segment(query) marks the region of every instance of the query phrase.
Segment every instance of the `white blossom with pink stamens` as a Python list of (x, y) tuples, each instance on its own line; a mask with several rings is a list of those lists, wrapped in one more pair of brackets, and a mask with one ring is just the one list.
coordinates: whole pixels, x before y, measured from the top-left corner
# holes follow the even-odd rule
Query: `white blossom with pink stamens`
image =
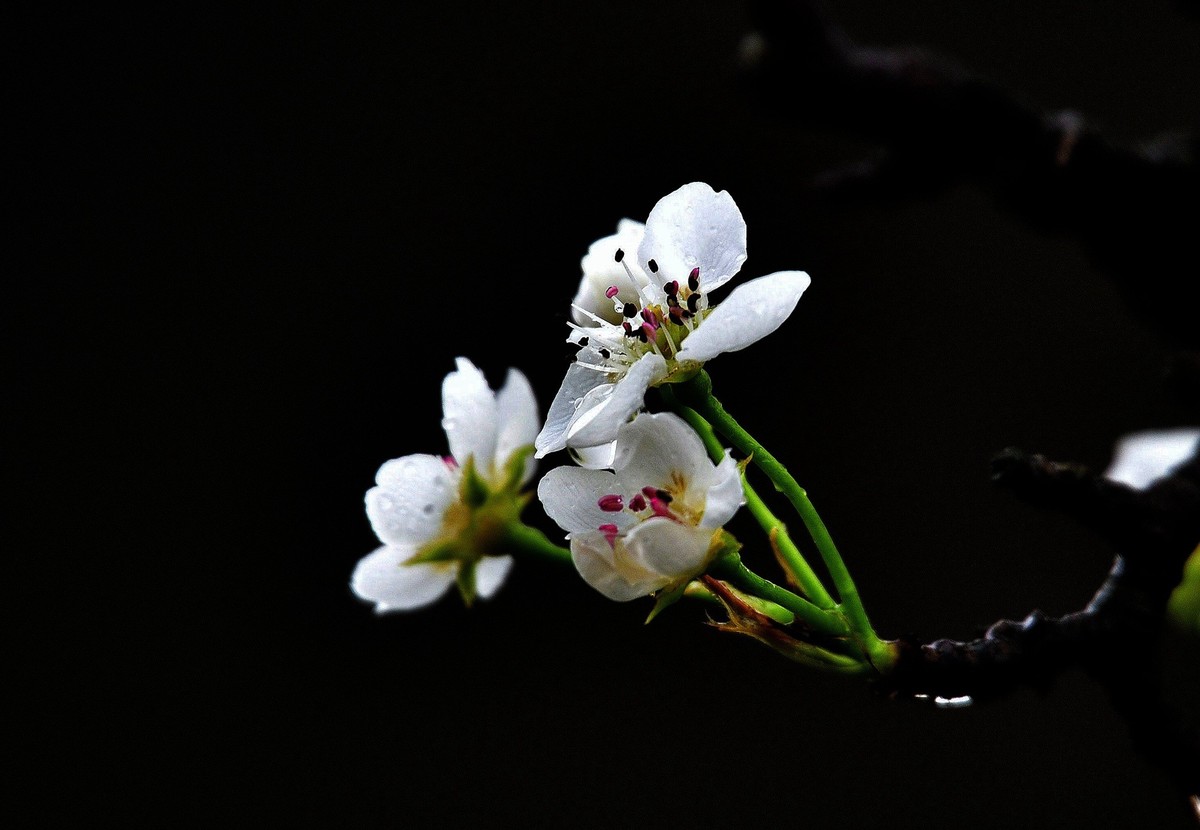
[(695, 181), (662, 198), (651, 211), (644, 226), (624, 219), (616, 234), (594, 243), (582, 261), (583, 278), (575, 298), (569, 341), (579, 348), (536, 440), (537, 458), (567, 447), (587, 451), (614, 441), (618, 429), (642, 406), (646, 390), (662, 383), (686, 379), (717, 354), (744, 349), (777, 329), (791, 314), (811, 279), (802, 271), (776, 272), (741, 285), (717, 305), (710, 305), (710, 293), (731, 280), (746, 259), (746, 224), (731, 195)]
[(718, 465), (710, 460), (698, 435), (679, 417), (671, 413), (645, 414), (622, 426), (616, 438), (611, 471), (563, 466), (550, 471), (539, 483), (538, 495), (546, 512), (568, 535), (573, 561), (584, 580), (612, 600), (627, 601), (679, 585), (703, 573), (717, 549), (713, 538), (744, 502), (740, 473), (728, 451)]

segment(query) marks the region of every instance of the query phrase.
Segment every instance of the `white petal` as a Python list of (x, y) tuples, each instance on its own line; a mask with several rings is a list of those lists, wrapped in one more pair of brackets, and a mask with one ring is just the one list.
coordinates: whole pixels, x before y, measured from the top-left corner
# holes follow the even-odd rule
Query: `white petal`
[(618, 436), (614, 465), (623, 483), (638, 488), (652, 486), (667, 489), (673, 480), (682, 480), (691, 484), (701, 477), (706, 486), (710, 479), (713, 466), (699, 436), (683, 419), (673, 413), (643, 413), (622, 429)]
[(389, 546), (379, 548), (359, 561), (352, 576), (351, 587), (354, 593), (363, 600), (375, 603), (377, 613), (415, 609), (429, 604), (440, 598), (455, 580), (456, 564), (450, 563), (403, 565), (416, 552), (413, 546)]
[(790, 316), (804, 291), (811, 282), (806, 272), (790, 271), (776, 273), (756, 279), (735, 288), (728, 297), (713, 309), (684, 341), (677, 358), (681, 361), (704, 362), (721, 353), (740, 350), (756, 342), (777, 329)]
[[(505, 384), (496, 396), (497, 408), (497, 428), (495, 468), (498, 473), (503, 471), (513, 452), (532, 445), (539, 430), (539, 424), (536, 398), (527, 377), (517, 369), (509, 369)], [(534, 473), (536, 462), (531, 456), (527, 461), (521, 484), (528, 482)]]
[(592, 447), (570, 447), (569, 452), (572, 459), (580, 466), (591, 469), (611, 469), (614, 464), (616, 441)]
[(393, 545), (422, 544), (439, 534), (446, 509), (457, 500), (456, 473), (438, 456), (415, 454), (385, 462), (376, 475), (378, 486), (370, 489), (365, 496), (366, 510), (373, 529), (382, 542)]
[(607, 383), (604, 374), (584, 367), (577, 363), (572, 363), (568, 368), (563, 382), (550, 406), (545, 424), (535, 439), (536, 452), (535, 457), (541, 458), (548, 454), (565, 448), (567, 444), (567, 430), (576, 414), (579, 403), (586, 394), (598, 386)]
[(618, 492), (618, 479), (613, 473), (603, 470), (590, 470), (574, 467), (560, 467), (549, 471), (538, 483), (538, 497), (547, 515), (569, 534), (591, 532), (605, 524), (616, 524), (619, 528), (629, 526), (637, 520), (631, 514), (625, 511), (613, 513), (602, 511), (599, 506), (600, 497)]
[(721, 286), (737, 273), (746, 258), (746, 224), (735, 202), (726, 191), (716, 192), (707, 184), (696, 182), (684, 186), (661, 199), (650, 212), (646, 222), (644, 237), (638, 252), (638, 263), (649, 273), (648, 261), (653, 258), (660, 269), (655, 276), (659, 283), (677, 279), (683, 285), (693, 267), (700, 267), (701, 291), (709, 292)]
[(479, 597), (486, 599), (491, 598), (501, 586), (510, 571), (514, 561), (512, 556), (484, 556), (479, 561), (476, 567), (476, 591)]
[(623, 537), (625, 546), (635, 560), (651, 571), (659, 573), (673, 581), (698, 575), (707, 565), (713, 530), (678, 523), (669, 519), (656, 517), (645, 521), (630, 529)]
[(643, 406), (645, 393), (649, 387), (662, 380), (667, 374), (666, 360), (659, 354), (652, 352), (646, 354), (626, 372), (607, 394), (599, 395), (595, 389), (585, 397), (576, 416), (567, 431), (566, 443), (572, 446), (592, 447), (615, 440), (619, 429), (634, 413)]
[(714, 477), (706, 493), (705, 500), (705, 511), (700, 523), (701, 527), (715, 529), (722, 527), (728, 522), (745, 501), (742, 479), (736, 463), (727, 451), (725, 456), (714, 472)]
[(1148, 488), (1200, 451), (1200, 428), (1182, 428), (1170, 430), (1141, 432), (1123, 437), (1117, 444), (1114, 458), (1105, 475), (1109, 479), (1123, 483), (1140, 490)]
[[(613, 299), (606, 296), (607, 288), (615, 285), (619, 290), (617, 297), (622, 303), (631, 302), (638, 303), (639, 288), (648, 281), (636, 262), (636, 255), (643, 236), (644, 225), (625, 218), (619, 224), (617, 233), (594, 242), (581, 261), (582, 279), (573, 302), (572, 317), (580, 325), (595, 325), (593, 320), (573, 307), (577, 306), (615, 324), (619, 324), (623, 318), (615, 309)], [(616, 261), (615, 254), (619, 248), (627, 255), (625, 261), (638, 279), (637, 283), (632, 282), (624, 266)]]
[(648, 595), (666, 585), (670, 581), (659, 574), (627, 564), (618, 569), (614, 551), (602, 533), (594, 532), (571, 537), (572, 559), (581, 577), (592, 587), (608, 598), (617, 601), (629, 601)]
[(456, 358), (458, 369), (448, 374), (442, 384), (443, 418), (442, 424), (447, 436), (452, 456), (463, 466), (473, 454), (478, 469), (484, 474), (495, 455), (496, 441), (497, 407), (495, 396), (481, 371), (465, 358)]

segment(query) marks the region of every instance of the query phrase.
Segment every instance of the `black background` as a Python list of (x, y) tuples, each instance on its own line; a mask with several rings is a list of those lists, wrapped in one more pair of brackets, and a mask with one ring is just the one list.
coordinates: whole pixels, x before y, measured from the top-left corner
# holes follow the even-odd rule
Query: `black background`
[[(731, 191), (750, 226), (744, 278), (798, 267), (814, 277), (794, 316), (768, 341), (710, 364), (719, 397), (806, 485), (849, 562), (877, 627), (884, 636), (970, 637), (995, 618), (1080, 608), (1104, 576), (1112, 553), (1089, 533), (991, 486), (988, 458), (1009, 444), (1103, 467), (1115, 438), (1128, 431), (1195, 422), (1160, 383), (1168, 347), (1126, 308), (1114, 285), (1071, 238), (1043, 235), (968, 184), (916, 199), (829, 205), (811, 193), (814, 176), (873, 150), (859, 135), (829, 127), (788, 126), (744, 99), (735, 58), (748, 21), (740, 3), (514, 3), (436, 4), (58, 11), (18, 26), (14, 172), (34, 186), (19, 197), (17, 235), (33, 264), (17, 271), (10, 315), (13, 460), (31, 463), (8, 507), (17, 524), (10, 586), (35, 602), (14, 622), (17, 783), (42, 826), (76, 815), (134, 825), (176, 826), (246, 819), (266, 825), (649, 827), (657, 826), (1182, 827), (1190, 823), (1166, 779), (1139, 754), (1101, 692), (1082, 673), (985, 705), (950, 712), (878, 699), (861, 685), (792, 666), (752, 641), (720, 636), (689, 606), (644, 627), (646, 604), (610, 604), (567, 571), (522, 561), (498, 597), (467, 612), (451, 597), (423, 613), (377, 617), (347, 589), (353, 564), (376, 545), (361, 504), (380, 462), (409, 452), (443, 452), (438, 386), (458, 355), (471, 357), (497, 386), (510, 365), (523, 369), (546, 407), (569, 360), (564, 324), (586, 246), (688, 180)], [(832, 3), (840, 22), (866, 43), (918, 43), (954, 57), (1046, 109), (1079, 108), (1120, 141), (1195, 126), (1200, 89), (1200, 31), (1169, 2), (857, 3)], [(553, 530), (534, 505), (528, 520)]]

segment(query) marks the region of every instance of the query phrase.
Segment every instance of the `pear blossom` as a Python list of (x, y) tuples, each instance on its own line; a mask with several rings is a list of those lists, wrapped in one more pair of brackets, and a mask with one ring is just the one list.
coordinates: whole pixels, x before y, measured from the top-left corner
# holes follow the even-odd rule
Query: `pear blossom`
[(567, 533), (573, 561), (583, 580), (612, 600), (626, 601), (682, 585), (703, 572), (720, 549), (720, 531), (744, 502), (740, 471), (728, 451), (718, 465), (711, 462), (699, 437), (682, 419), (672, 413), (644, 414), (621, 427), (615, 441), (612, 470), (564, 466), (550, 471), (539, 483), (538, 494), (546, 513)]
[(1135, 489), (1143, 490), (1148, 488), (1200, 451), (1200, 428), (1183, 427), (1169, 430), (1147, 431), (1126, 435), (1117, 442), (1113, 458), (1104, 475), (1111, 480), (1126, 484)]
[[(488, 539), (480, 538), (471, 506), (464, 497), (468, 485), (478, 483), (496, 497), (501, 510), (519, 511), (517, 491), (531, 479), (536, 465), (530, 453), (539, 422), (535, 397), (526, 376), (512, 368), (498, 394), (489, 387), (482, 372), (462, 356), (442, 383), (443, 425), (451, 455), (412, 454), (385, 462), (376, 475), (376, 485), (366, 492), (365, 505), (370, 524), (383, 545), (357, 563), (351, 582), (352, 591), (363, 600), (375, 603), (376, 612), (414, 609), (437, 601), (456, 581), (468, 580), (470, 593), (488, 599), (498, 590), (512, 566), (512, 557), (484, 551)], [(432, 551), (446, 551), (445, 556), (423, 559)]]
[(803, 271), (779, 271), (736, 287), (719, 305), (710, 303), (710, 294), (734, 278), (746, 259), (746, 224), (733, 198), (725, 191), (716, 192), (706, 183), (692, 182), (660, 199), (643, 225), (623, 219), (616, 234), (595, 242), (581, 262), (583, 277), (573, 305), (568, 341), (579, 349), (549, 410), (545, 424), (536, 439), (536, 458), (564, 448), (599, 448), (614, 440), (620, 426), (642, 407), (645, 393), (651, 386), (686, 380), (717, 354), (744, 349), (777, 329), (789, 317), (811, 280)]

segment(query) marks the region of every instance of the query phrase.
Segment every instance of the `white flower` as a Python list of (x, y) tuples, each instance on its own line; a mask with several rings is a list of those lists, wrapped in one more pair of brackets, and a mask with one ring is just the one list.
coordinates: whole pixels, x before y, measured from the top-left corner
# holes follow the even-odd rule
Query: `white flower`
[(744, 501), (739, 469), (728, 452), (719, 464), (712, 464), (699, 437), (681, 418), (671, 413), (641, 414), (618, 431), (612, 471), (563, 466), (550, 471), (539, 483), (538, 495), (547, 514), (568, 534), (573, 561), (584, 580), (612, 600), (627, 601), (684, 583), (703, 572), (719, 548), (714, 546), (714, 537)]
[(566, 447), (590, 449), (613, 441), (619, 428), (642, 406), (646, 389), (664, 382), (686, 379), (717, 354), (743, 349), (774, 331), (790, 316), (811, 278), (801, 271), (777, 272), (741, 285), (717, 306), (710, 305), (709, 294), (731, 280), (746, 259), (746, 225), (731, 195), (699, 182), (687, 184), (657, 202), (643, 225), (624, 219), (616, 235), (595, 242), (581, 262), (584, 274), (573, 306), (574, 321), (568, 341), (580, 347), (536, 440), (537, 458)]
[[(527, 454), (539, 427), (536, 400), (527, 378), (518, 370), (510, 369), (503, 387), (497, 394), (488, 387), (484, 374), (467, 359), (459, 357), (456, 371), (447, 375), (442, 384), (443, 421), (452, 456), (446, 458), (424, 454), (409, 455), (386, 462), (377, 473), (376, 484), (365, 495), (367, 516), (383, 546), (361, 560), (355, 569), (350, 586), (361, 599), (375, 603), (377, 612), (418, 608), (438, 600), (459, 577), (462, 567), (474, 568), (474, 592), (488, 599), (500, 587), (512, 564), (511, 556), (480, 555), (462, 535), (470, 525), (471, 510), (462, 499), (463, 468), (471, 462), (479, 479), (493, 492), (515, 491), (531, 479), (536, 462)], [(463, 546), (464, 559), (405, 564), (434, 545), (459, 541)]]
[(1126, 484), (1138, 490), (1147, 489), (1160, 479), (1167, 476), (1178, 466), (1200, 451), (1200, 428), (1178, 428), (1173, 430), (1148, 431), (1127, 435), (1118, 441), (1112, 462), (1104, 475), (1111, 480)]

